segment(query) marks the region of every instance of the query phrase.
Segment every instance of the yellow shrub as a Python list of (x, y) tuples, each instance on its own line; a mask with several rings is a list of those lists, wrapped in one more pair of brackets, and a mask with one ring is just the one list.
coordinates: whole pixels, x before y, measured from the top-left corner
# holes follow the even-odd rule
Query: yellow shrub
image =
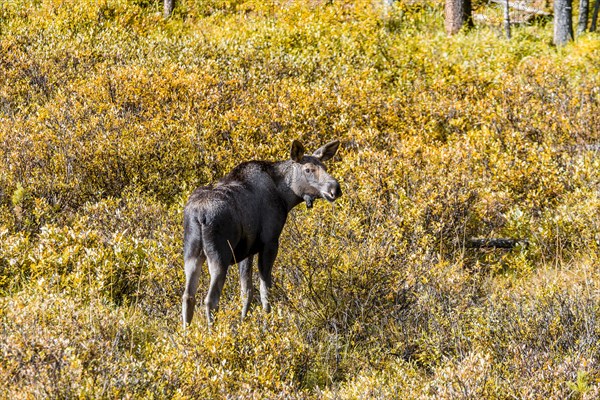
[[(4, 397), (330, 398), (397, 397), (419, 398), (488, 397), (592, 398), (598, 391), (598, 292), (598, 144), (600, 68), (596, 34), (589, 33), (561, 52), (549, 47), (551, 25), (516, 27), (512, 41), (500, 39), (494, 26), (447, 38), (442, 31), (443, 5), (440, 1), (397, 2), (387, 11), (374, 1), (220, 1), (180, 0), (171, 19), (162, 19), (160, 0), (4, 1), (0, 7), (0, 314), (2, 321), (0, 371)], [(213, 332), (207, 332), (201, 309), (188, 332), (180, 331), (180, 297), (182, 293), (182, 209), (192, 189), (216, 181), (242, 160), (287, 158), (292, 139), (300, 139), (311, 149), (333, 138), (341, 140), (340, 153), (327, 167), (341, 182), (344, 195), (334, 206), (319, 201), (311, 211), (300, 205), (289, 216), (274, 271), (273, 314), (266, 317), (257, 309), (241, 324), (236, 268), (231, 269)], [(466, 249), (470, 237), (527, 239), (529, 244), (509, 251)], [(204, 295), (209, 276), (204, 266), (198, 299)]]

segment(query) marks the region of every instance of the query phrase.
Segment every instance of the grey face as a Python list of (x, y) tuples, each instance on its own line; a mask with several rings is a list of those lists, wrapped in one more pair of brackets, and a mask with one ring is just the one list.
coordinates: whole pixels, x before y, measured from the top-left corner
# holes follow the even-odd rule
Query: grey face
[(295, 141), (292, 145), (291, 156), (293, 163), (292, 170), (293, 175), (291, 184), (291, 188), (297, 196), (301, 197), (306, 203), (308, 208), (311, 208), (315, 199), (322, 198), (332, 202), (341, 196), (342, 192), (339, 184), (335, 178), (328, 174), (323, 162), (334, 156), (339, 146), (339, 141), (333, 141), (320, 148), (311, 155), (304, 155), (304, 148), (299, 142)]

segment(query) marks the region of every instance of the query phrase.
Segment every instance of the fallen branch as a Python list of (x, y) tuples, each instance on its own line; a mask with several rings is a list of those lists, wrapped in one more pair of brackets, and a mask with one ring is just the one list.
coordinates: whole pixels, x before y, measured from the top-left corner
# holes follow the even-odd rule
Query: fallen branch
[(466, 246), (468, 248), (491, 249), (511, 249), (515, 247), (520, 244), (526, 247), (529, 245), (529, 241), (526, 239), (518, 239), (500, 238), (480, 239), (476, 239), (472, 238), (467, 241)]
[[(509, 8), (511, 8), (519, 11), (523, 11), (532, 14), (546, 16), (550, 16), (552, 13), (536, 8), (530, 7), (524, 2), (509, 2)], [(505, 0), (490, 0), (491, 2), (496, 3), (501, 5), (505, 5)]]

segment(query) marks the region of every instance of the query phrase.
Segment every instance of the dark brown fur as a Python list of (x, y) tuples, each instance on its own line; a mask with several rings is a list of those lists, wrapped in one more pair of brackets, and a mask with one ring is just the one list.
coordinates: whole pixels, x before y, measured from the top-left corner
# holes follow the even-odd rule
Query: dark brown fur
[(336, 152), (340, 142), (335, 141), (323, 146), (310, 156), (304, 155), (304, 148), (299, 142), (293, 141), (290, 160), (276, 162), (256, 161), (245, 162), (239, 165), (214, 185), (198, 188), (190, 197), (184, 211), (184, 255), (186, 279), (182, 310), (184, 327), (192, 321), (201, 265), (207, 260), (211, 278), (210, 287), (205, 301), (208, 323), (212, 323), (213, 313), (217, 307), (229, 265), (239, 263), (243, 302), (242, 319), (247, 313), (252, 299), (253, 291), (251, 279), (253, 258), (258, 253), (261, 301), (266, 312), (270, 311), (268, 293), (271, 286), (271, 270), (278, 251), (279, 238), (289, 212), (294, 207), (304, 201), (310, 207), (316, 198), (325, 198), (333, 203), (341, 194), (339, 183), (327, 173), (322, 162), (332, 157)]

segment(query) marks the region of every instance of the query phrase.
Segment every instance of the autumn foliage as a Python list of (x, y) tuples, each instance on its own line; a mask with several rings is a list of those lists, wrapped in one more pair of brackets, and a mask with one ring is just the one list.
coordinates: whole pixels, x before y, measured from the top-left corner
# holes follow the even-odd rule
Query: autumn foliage
[[(25, 0), (0, 4), (0, 381), (1, 398), (512, 398), (591, 399), (600, 396), (600, 157), (600, 42), (597, 34), (587, 34), (561, 50), (551, 47), (551, 25), (517, 27), (510, 42), (503, 39), (500, 27), (486, 26), (447, 39), (443, 31), (443, 3), (398, 0), (387, 12), (375, 1), (262, 1), (180, 0), (172, 18), (163, 20), (161, 2), (153, 0)], [(200, 312), (187, 332), (180, 327), (180, 300), (183, 288), (182, 211), (188, 195), (197, 186), (213, 182), (242, 160), (287, 158), (292, 139), (301, 139), (310, 149), (336, 138), (343, 144), (328, 171), (340, 181), (344, 195), (333, 207), (322, 200), (311, 211), (301, 204), (289, 217), (274, 270), (273, 312), (265, 316), (257, 306), (242, 323), (237, 269), (231, 268), (214, 329), (209, 332)], [(475, 250), (465, 245), (472, 238), (523, 238), (529, 242), (508, 250)], [(201, 293), (206, 293), (208, 272), (201, 279)]]

